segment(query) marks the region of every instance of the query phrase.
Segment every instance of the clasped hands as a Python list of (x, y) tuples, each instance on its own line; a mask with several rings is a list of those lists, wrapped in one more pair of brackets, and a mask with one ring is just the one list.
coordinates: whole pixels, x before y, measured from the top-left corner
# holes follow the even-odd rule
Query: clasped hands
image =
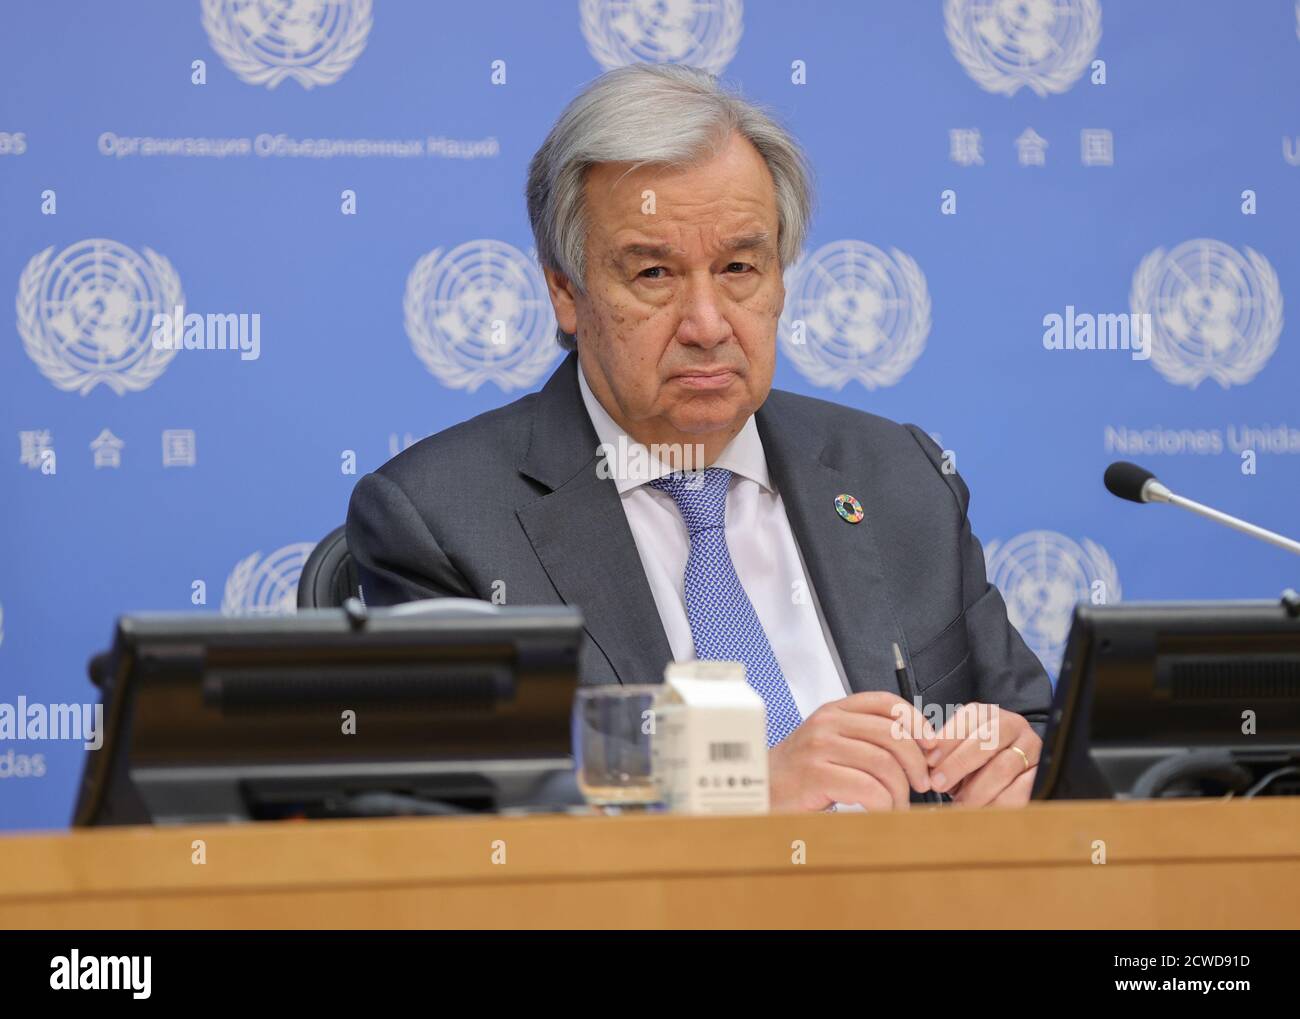
[(967, 703), (951, 713), (937, 732), (914, 704), (888, 692), (862, 692), (826, 704), (807, 717), (789, 737), (768, 752), (772, 811), (823, 811), (835, 803), (859, 804), (868, 811), (910, 808), (910, 791), (946, 793), (960, 806), (1020, 806), (1029, 801), (1043, 742), (1023, 716), (991, 704)]

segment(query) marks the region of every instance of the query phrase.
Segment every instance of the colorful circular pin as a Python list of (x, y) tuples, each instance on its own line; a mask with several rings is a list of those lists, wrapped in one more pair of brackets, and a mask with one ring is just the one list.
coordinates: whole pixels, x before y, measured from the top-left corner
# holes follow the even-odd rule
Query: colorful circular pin
[(858, 524), (864, 517), (864, 511), (861, 504), (854, 496), (847, 494), (840, 494), (835, 497), (835, 507), (838, 514), (846, 521), (851, 524)]

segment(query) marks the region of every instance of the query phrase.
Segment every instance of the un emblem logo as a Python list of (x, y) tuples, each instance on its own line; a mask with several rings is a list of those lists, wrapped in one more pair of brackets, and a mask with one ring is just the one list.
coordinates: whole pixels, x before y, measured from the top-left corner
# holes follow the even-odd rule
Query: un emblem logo
[(580, 0), (580, 25), (591, 55), (607, 70), (635, 63), (662, 63), (685, 64), (719, 74), (735, 55), (743, 29), (743, 0)]
[(923, 350), (931, 325), (931, 305), (925, 278), (914, 260), (896, 248), (887, 253), (862, 241), (844, 240), (829, 243), (798, 262), (786, 273), (787, 298), (777, 331), (783, 351), (805, 377), (816, 385), (840, 390), (850, 379), (857, 379), (867, 390), (896, 384), (912, 366)]
[(1085, 538), (1081, 544), (1059, 533), (1042, 529), (1020, 534), (1004, 544), (993, 540), (984, 547), (988, 579), (1000, 590), (1007, 605), (1008, 618), (1049, 671), (1055, 674), (1062, 658), (1075, 603), (1082, 601), (1092, 604), (1110, 604), (1120, 601), (1121, 591), (1116, 565), (1101, 546)]
[(201, 11), (203, 25), (212, 46), (230, 70), (247, 83), (274, 88), (284, 79), (293, 78), (306, 89), (335, 82), (352, 66), (364, 48), (372, 23), (372, 0), (203, 0)]
[(508, 243), (492, 240), (477, 240), (464, 243), (445, 253), (438, 247), (421, 258), (408, 277), (404, 299), (405, 325), (413, 350), (430, 371), (444, 386), (474, 391), (486, 381), (493, 381), (503, 391), (530, 386), (552, 365), (559, 350), (554, 342), (555, 322), (544, 278), (535, 261)]
[(43, 374), (61, 390), (86, 394), (102, 382), (119, 395), (148, 388), (176, 354), (176, 348), (155, 350), (150, 339), (155, 314), (172, 314), (175, 307), (185, 303), (178, 276), (167, 259), (146, 247), (141, 255), (125, 245), (106, 239), (89, 239), (75, 243), (55, 255), (53, 245), (31, 258), (20, 277), (16, 299), (17, 327), (26, 351)]
[(986, 91), (1010, 96), (1026, 85), (1040, 96), (1064, 92), (1075, 82), (1093, 58), (1101, 35), (1101, 13), (1099, 0), (945, 0), (945, 30), (954, 55), (974, 81)]
[(297, 588), (303, 567), (315, 544), (307, 542), (287, 545), (272, 552), (263, 559), (259, 551), (241, 560), (227, 578), (220, 612), (227, 616), (260, 616), (293, 614), (297, 608)]
[(1171, 251), (1155, 249), (1142, 260), (1133, 278), (1130, 300), (1132, 311), (1152, 316), (1151, 364), (1170, 382), (1195, 388), (1206, 379), (1213, 379), (1224, 388), (1251, 382), (1276, 350), (1283, 323), (1283, 301), (1276, 273), (1266, 259), (1248, 247), (1240, 251), (1211, 238), (1184, 242)]

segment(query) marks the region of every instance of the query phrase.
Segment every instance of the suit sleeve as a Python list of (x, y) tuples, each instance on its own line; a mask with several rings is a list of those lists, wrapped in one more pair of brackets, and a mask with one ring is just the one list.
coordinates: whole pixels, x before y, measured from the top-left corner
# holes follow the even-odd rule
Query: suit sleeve
[(397, 482), (379, 472), (362, 476), (352, 494), (346, 524), (346, 537), (349, 551), (357, 564), (363, 600), (368, 606), (382, 606), (423, 599), (442, 597), (477, 597), (468, 582), (447, 557), (414, 504)]
[(977, 701), (999, 705), (1025, 717), (1040, 737), (1044, 734), (1052, 700), (1051, 683), (1042, 664), (1009, 620), (1005, 603), (998, 589), (987, 581), (982, 545), (970, 528), (968, 513), (970, 495), (966, 484), (955, 471), (945, 470), (943, 452), (926, 433), (914, 425), (906, 425), (908, 429), (953, 493), (961, 515), (959, 550), (962, 562), (963, 603), (969, 644), (974, 662)]

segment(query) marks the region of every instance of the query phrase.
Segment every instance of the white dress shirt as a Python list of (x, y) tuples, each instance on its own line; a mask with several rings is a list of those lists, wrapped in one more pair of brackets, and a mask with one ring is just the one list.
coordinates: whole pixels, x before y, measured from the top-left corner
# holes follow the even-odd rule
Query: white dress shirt
[[(847, 696), (849, 689), (778, 492), (772, 483), (757, 425), (752, 416), (711, 465), (732, 471), (725, 507), (725, 536), (735, 569), (761, 623), (803, 719), (826, 702)], [(649, 451), (626, 435), (592, 394), (580, 367), (578, 373), (582, 398), (600, 442), (611, 447), (637, 448), (635, 459), (607, 458), (673, 657), (680, 662), (696, 658), (684, 597), (684, 574), (690, 543), (686, 525), (671, 495), (646, 483), (674, 470), (649, 455)]]

